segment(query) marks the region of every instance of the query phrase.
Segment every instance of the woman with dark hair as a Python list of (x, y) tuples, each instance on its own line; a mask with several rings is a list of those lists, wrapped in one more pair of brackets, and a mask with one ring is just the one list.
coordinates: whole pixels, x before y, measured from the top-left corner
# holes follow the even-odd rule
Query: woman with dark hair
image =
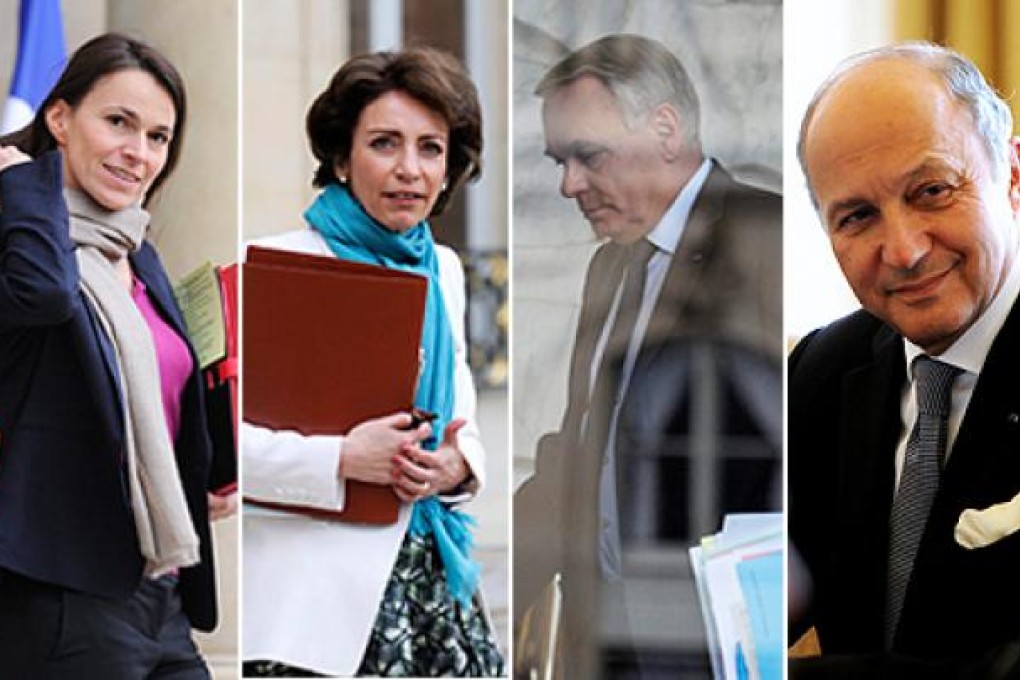
[(470, 520), (457, 506), (477, 494), (484, 480), (484, 454), (475, 420), (475, 391), (466, 361), (464, 274), (455, 252), (434, 242), (427, 219), (442, 212), (453, 190), (480, 174), (481, 113), (476, 90), (460, 62), (432, 48), (358, 55), (342, 66), (308, 111), (307, 131), (318, 166), (314, 182), (322, 191), (305, 214), (308, 227), (264, 240), (258, 245), (348, 259), (417, 273), (428, 280), (420, 375), (414, 405), (439, 415), (432, 425), (413, 426), (410, 413), (395, 413), (359, 424), (342, 436), (311, 436), (244, 425), (245, 496), (258, 501), (338, 510), (345, 479), (390, 485), (402, 503), (397, 523), (385, 527), (316, 520), (304, 514), (245, 507), (243, 650), (246, 676), (307, 677), (322, 674), (399, 677), (496, 676), (503, 674), (503, 662), (479, 595), (479, 567), (470, 558)]
[(233, 479), (210, 479), (211, 446), (197, 361), (163, 266), (145, 237), (149, 216), (143, 207), (176, 165), (184, 130), (186, 102), (182, 79), (172, 64), (150, 46), (122, 35), (106, 34), (90, 40), (75, 52), (58, 82), (26, 129), (0, 139), (0, 657), (5, 678), (209, 678), (209, 673), (191, 637), (190, 628), (212, 630), (217, 618), (209, 519), (230, 513)]

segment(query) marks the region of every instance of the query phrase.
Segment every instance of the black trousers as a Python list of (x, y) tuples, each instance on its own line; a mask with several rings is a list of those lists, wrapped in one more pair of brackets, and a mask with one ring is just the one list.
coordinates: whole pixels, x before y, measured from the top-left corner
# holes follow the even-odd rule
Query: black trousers
[(71, 678), (86, 680), (209, 680), (210, 674), (191, 637), (190, 625), (182, 609), (175, 576), (165, 576), (157, 580), (145, 579), (137, 592), (124, 601), (102, 598), (41, 583), (0, 569), (0, 677), (52, 680)]

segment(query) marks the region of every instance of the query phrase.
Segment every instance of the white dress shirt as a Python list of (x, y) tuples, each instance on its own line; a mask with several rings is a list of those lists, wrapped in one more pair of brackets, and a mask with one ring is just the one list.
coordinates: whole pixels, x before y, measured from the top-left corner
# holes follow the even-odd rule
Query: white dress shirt
[[(951, 455), (952, 449), (981, 371), (991, 346), (1020, 295), (1020, 253), (1017, 253), (1011, 272), (988, 307), (966, 332), (941, 354), (933, 358), (961, 369), (953, 384), (949, 419), (946, 459)], [(905, 339), (905, 357), (908, 379), (901, 395), (901, 407), (902, 431), (896, 450), (895, 464), (896, 474), (896, 488), (898, 488), (906, 453), (906, 445), (918, 414), (916, 391), (916, 380), (911, 369), (913, 360), (925, 352), (922, 348)]]

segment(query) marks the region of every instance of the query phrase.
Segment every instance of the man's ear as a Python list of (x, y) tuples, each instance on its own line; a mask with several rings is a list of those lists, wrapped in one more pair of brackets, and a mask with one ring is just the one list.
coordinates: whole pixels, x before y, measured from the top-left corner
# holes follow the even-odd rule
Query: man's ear
[(1015, 219), (1020, 213), (1020, 137), (1014, 136), (1008, 141), (1008, 157), (1010, 169), (1009, 196), (1010, 203)]
[(69, 104), (65, 101), (61, 99), (56, 101), (49, 105), (44, 114), (45, 121), (50, 132), (59, 146), (65, 146), (67, 142), (67, 131), (72, 110)]
[(664, 159), (668, 162), (673, 162), (681, 156), (686, 144), (683, 125), (678, 112), (674, 106), (664, 103), (653, 109), (650, 118), (653, 131), (660, 144)]

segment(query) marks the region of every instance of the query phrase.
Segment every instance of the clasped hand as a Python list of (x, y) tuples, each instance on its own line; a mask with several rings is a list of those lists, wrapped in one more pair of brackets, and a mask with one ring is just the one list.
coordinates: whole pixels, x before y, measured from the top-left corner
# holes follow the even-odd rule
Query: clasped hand
[(363, 422), (351, 430), (344, 441), (340, 467), (341, 477), (379, 484), (390, 484), (401, 501), (410, 502), (455, 489), (467, 476), (468, 468), (457, 442), (457, 433), (467, 422), (462, 419), (453, 420), (445, 429), (442, 441), (435, 451), (427, 451), (420, 445), (433, 432), (427, 422), (414, 429), (405, 429), (411, 426), (411, 416), (405, 412)]

